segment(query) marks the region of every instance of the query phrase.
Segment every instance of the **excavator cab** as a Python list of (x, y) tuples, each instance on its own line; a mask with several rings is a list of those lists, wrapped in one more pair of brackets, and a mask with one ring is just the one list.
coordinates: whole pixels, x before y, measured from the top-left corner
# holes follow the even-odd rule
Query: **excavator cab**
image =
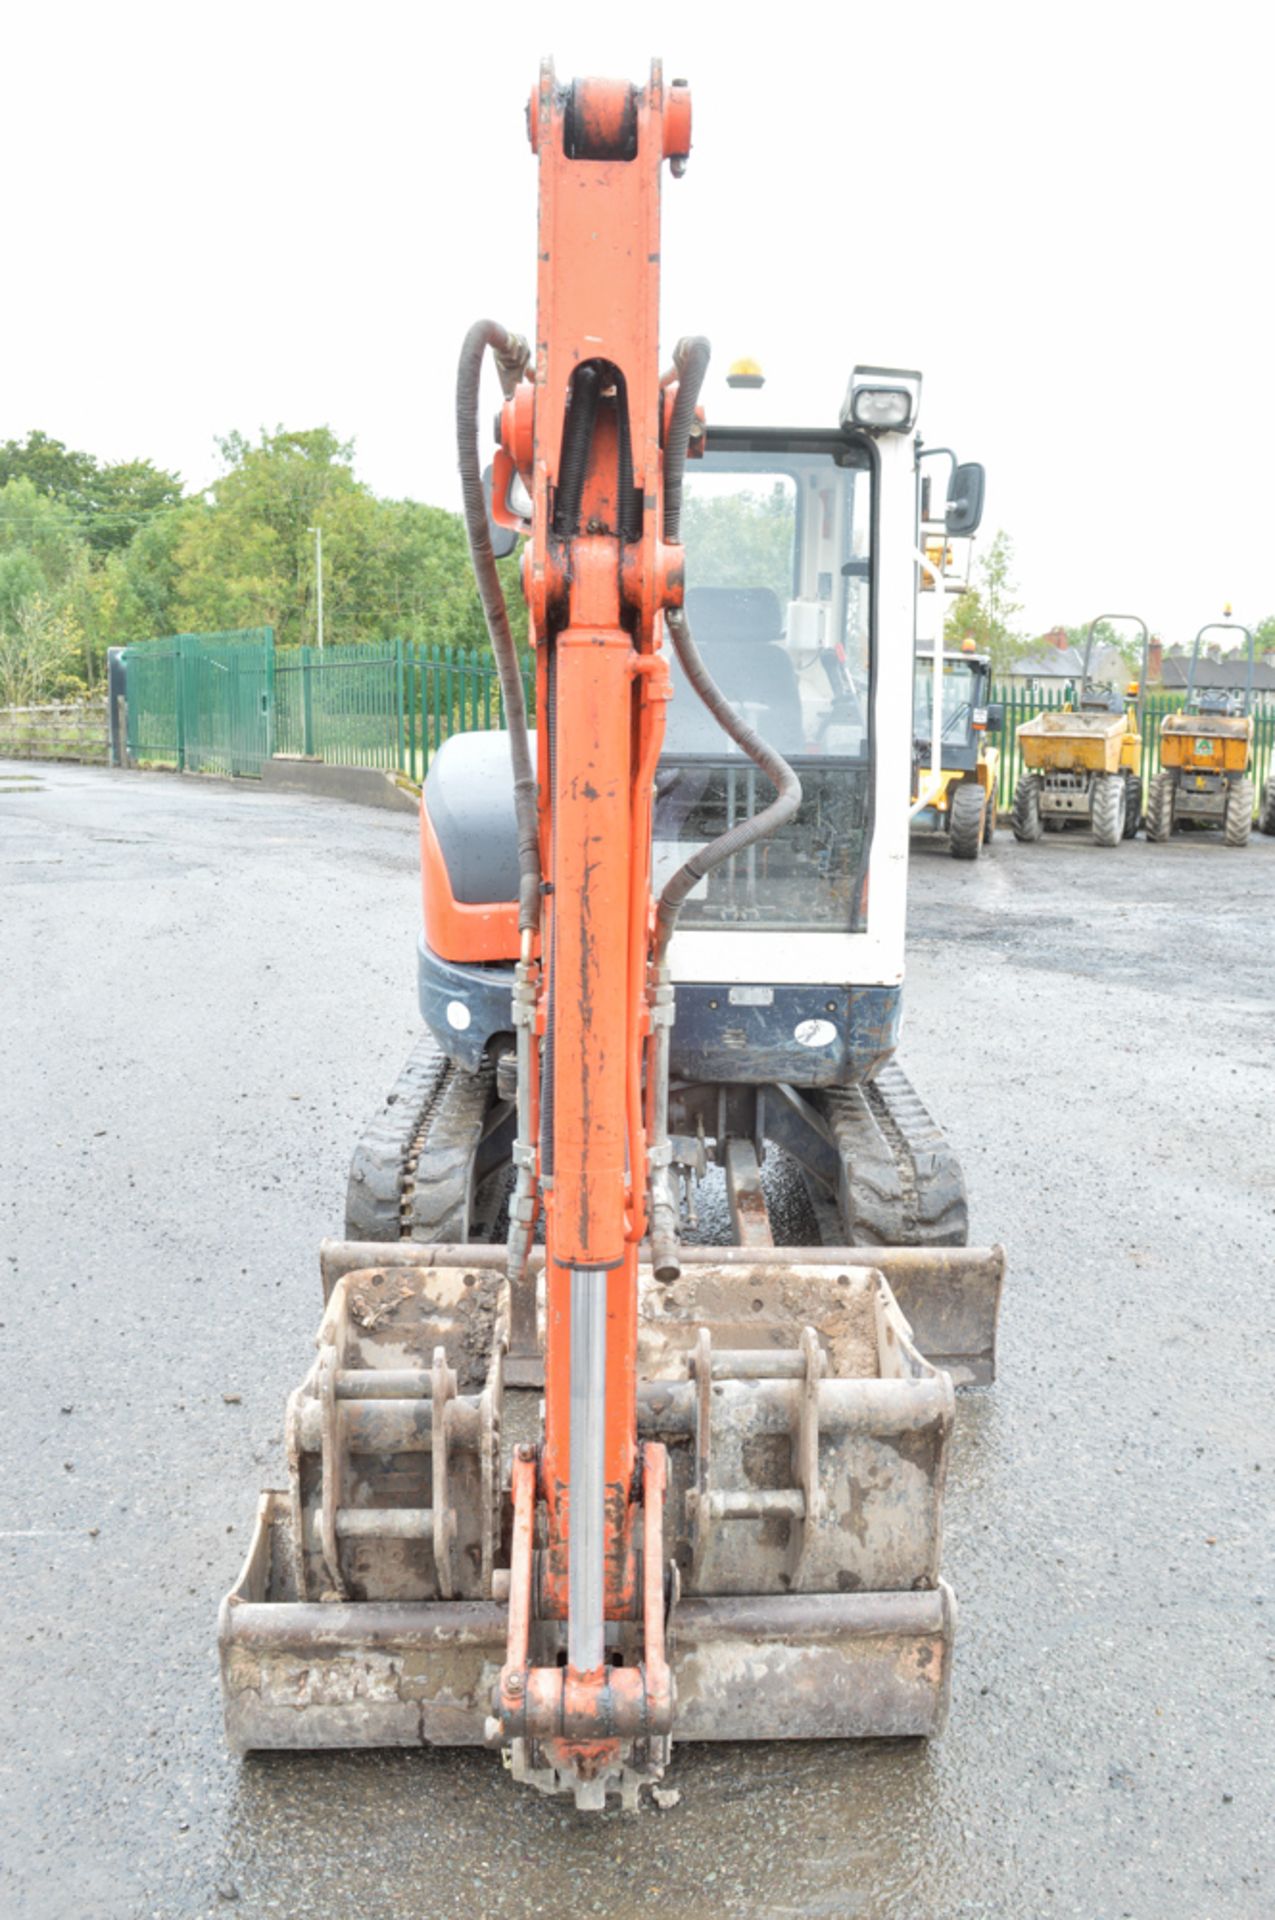
[[(760, 849), (728, 861), (693, 889), (682, 910), (679, 929), (724, 934), (737, 927), (808, 933), (863, 930), (873, 756), (871, 729), (871, 451), (864, 437), (794, 435), (713, 427), (685, 482), (683, 527), (688, 583), (685, 608), (705, 664), (730, 703), (800, 774), (803, 799), (795, 818)], [(768, 788), (693, 693), (675, 662), (674, 691), (657, 780), (654, 849), (656, 874), (672, 873), (694, 847), (755, 813)]]

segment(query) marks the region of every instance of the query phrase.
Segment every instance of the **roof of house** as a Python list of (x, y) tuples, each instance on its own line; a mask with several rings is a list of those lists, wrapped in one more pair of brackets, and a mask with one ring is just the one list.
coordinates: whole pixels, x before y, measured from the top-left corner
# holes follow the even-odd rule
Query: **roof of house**
[[(1059, 648), (1053, 644), (1046, 644), (1015, 660), (1010, 669), (1010, 675), (1046, 679), (1079, 680), (1083, 670), (1083, 651), (1074, 647)], [(1090, 664), (1091, 679), (1097, 682), (1109, 680), (1126, 681), (1129, 676), (1129, 667), (1116, 647), (1104, 644), (1095, 647)]]
[[(1197, 666), (1196, 683), (1198, 687), (1242, 691), (1247, 684), (1248, 663), (1246, 657), (1234, 656), (1217, 659), (1202, 656)], [(1190, 667), (1190, 654), (1166, 654), (1162, 658), (1160, 686), (1174, 690), (1186, 688)], [(1275, 691), (1275, 667), (1258, 660), (1254, 669), (1254, 688), (1263, 691)]]
[(1082, 655), (1073, 647), (1059, 648), (1052, 644), (1046, 644), (1031, 653), (1015, 659), (1010, 670), (1013, 675), (1046, 678), (1075, 679), (1082, 670)]

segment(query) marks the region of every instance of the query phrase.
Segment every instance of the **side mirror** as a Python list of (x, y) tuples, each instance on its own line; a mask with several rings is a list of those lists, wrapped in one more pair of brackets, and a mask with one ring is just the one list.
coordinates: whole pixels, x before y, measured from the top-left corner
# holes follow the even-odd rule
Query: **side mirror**
[(1003, 731), (1004, 723), (1004, 708), (1002, 703), (989, 703), (986, 708), (986, 731), (990, 734), (998, 734)]
[(956, 467), (948, 491), (944, 526), (948, 535), (961, 536), (974, 534), (982, 519), (985, 485), (985, 468), (979, 463), (966, 463)]
[(516, 551), (519, 535), (515, 530), (497, 523), (492, 514), (493, 490), (493, 468), (489, 464), (483, 472), (482, 483), (487, 512), (489, 535), (494, 556), (498, 559), (504, 558)]

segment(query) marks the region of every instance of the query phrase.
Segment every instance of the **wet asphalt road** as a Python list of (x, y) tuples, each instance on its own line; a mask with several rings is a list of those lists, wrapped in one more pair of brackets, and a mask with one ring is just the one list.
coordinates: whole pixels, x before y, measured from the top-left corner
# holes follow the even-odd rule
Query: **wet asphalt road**
[(339, 1224), (350, 1143), (412, 1041), (416, 877), (411, 819), (223, 785), (0, 762), (0, 1339), (5, 1360), (0, 1442), (0, 1912), (26, 1920), (214, 1916), (763, 1915), (938, 1920), (967, 1916), (1254, 1920), (1275, 1914), (1275, 1568), (1272, 1549), (1275, 1190), (1275, 840), (1233, 854), (1201, 839), (1102, 851), (1069, 837), (1019, 849), (1006, 834), (977, 869), (924, 849), (915, 860), (906, 1065), (966, 1160), (976, 1239), (1004, 1239), (1011, 1252), (997, 1387), (960, 1398), (944, 1566), (962, 1605), (951, 1725), (936, 1744), (679, 1749), (670, 1778), (683, 1795), (675, 1810), (587, 1819), (514, 1788), (485, 1754), (278, 1756), (238, 1764), (221, 1746), (214, 1638), (217, 1601), (236, 1573), (259, 1486), (280, 1479), (283, 1398), (304, 1370), (318, 1313), (317, 1240)]

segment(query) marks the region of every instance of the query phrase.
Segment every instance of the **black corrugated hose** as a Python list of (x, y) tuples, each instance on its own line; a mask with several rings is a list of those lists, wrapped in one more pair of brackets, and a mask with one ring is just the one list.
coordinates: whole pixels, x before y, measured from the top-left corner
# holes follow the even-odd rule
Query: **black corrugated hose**
[[(777, 831), (797, 814), (802, 800), (801, 780), (787, 762), (739, 715), (709, 673), (695, 645), (685, 611), (675, 607), (665, 611), (665, 622), (687, 680), (721, 728), (777, 788), (776, 799), (758, 815), (736, 824), (712, 842), (696, 851), (668, 880), (658, 902), (655, 961), (663, 963), (682, 904), (698, 881), (719, 865)], [(680, 378), (665, 457), (664, 539), (679, 542), (683, 475), (698, 396), (709, 360), (709, 343), (701, 337), (680, 341), (673, 358)]]
[(456, 391), (457, 448), (465, 518), (473, 567), (500, 680), (514, 772), (514, 794), (518, 835), (520, 932), (534, 931), (539, 924), (541, 883), (536, 775), (532, 764), (521, 672), (492, 548), (480, 466), (478, 408), (483, 356), (488, 347), (494, 352), (503, 391), (508, 398), (525, 370), (529, 356), (526, 342), (491, 320), (479, 320), (469, 329), (461, 350)]

